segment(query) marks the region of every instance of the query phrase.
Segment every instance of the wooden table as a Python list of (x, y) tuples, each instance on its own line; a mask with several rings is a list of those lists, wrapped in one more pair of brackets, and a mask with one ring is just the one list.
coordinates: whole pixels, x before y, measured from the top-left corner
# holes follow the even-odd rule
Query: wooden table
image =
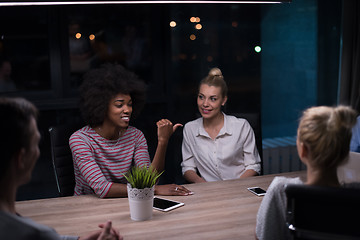
[[(113, 226), (118, 229), (125, 239), (254, 239), (257, 211), (262, 199), (248, 191), (247, 187), (259, 186), (266, 189), (276, 175), (265, 175), (245, 179), (185, 185), (196, 194), (190, 196), (164, 196), (166, 198), (184, 202), (184, 206), (166, 213), (154, 210), (152, 220), (137, 222), (130, 219), (129, 207), (127, 198), (100, 199), (95, 196), (89, 195), (25, 201), (17, 202), (16, 207), (18, 212), (23, 216), (29, 217), (35, 221), (53, 227), (59, 234), (68, 235), (81, 235), (96, 230), (98, 224), (109, 220), (113, 220)], [(298, 177), (305, 178), (305, 171), (279, 174), (288, 177)]]

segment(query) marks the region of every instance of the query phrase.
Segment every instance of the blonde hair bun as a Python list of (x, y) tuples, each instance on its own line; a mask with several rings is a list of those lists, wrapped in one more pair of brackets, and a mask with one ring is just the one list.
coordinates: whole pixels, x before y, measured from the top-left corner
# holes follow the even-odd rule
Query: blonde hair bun
[(352, 129), (356, 122), (356, 118), (357, 114), (355, 110), (348, 106), (329, 107), (327, 106), (319, 106), (310, 108), (304, 111), (303, 115), (300, 120), (298, 131), (298, 139), (305, 144), (311, 154), (311, 165), (320, 168), (335, 168), (345, 162), (349, 152), (350, 142), (352, 135)]
[(352, 128), (356, 123), (356, 112), (352, 108), (345, 106), (339, 106), (335, 108), (332, 115), (329, 120), (329, 122), (330, 124), (332, 119), (333, 125), (337, 128), (343, 127), (348, 129), (352, 129)]
[(218, 68), (213, 68), (209, 71), (208, 75), (211, 76), (219, 76), (223, 77), (221, 70)]
[(228, 88), (221, 71), (219, 68), (212, 68), (206, 77), (200, 81), (199, 88), (200, 90), (200, 86), (203, 84), (210, 86), (220, 87), (221, 89), (221, 96), (223, 97), (227, 97)]

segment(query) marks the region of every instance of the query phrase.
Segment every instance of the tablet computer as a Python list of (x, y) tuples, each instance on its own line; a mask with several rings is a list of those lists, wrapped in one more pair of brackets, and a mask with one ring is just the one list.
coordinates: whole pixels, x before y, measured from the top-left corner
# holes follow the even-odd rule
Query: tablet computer
[(154, 209), (162, 211), (167, 212), (176, 208), (180, 207), (184, 205), (184, 203), (171, 200), (157, 197), (154, 197), (154, 201), (153, 206)]

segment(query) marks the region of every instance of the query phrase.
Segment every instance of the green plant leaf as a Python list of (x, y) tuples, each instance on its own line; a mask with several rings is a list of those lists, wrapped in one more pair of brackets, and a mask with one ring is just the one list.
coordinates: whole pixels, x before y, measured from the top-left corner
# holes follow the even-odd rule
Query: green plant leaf
[(148, 168), (147, 166), (139, 167), (137, 166), (133, 166), (127, 173), (123, 175), (131, 186), (134, 188), (142, 189), (146, 188), (150, 188), (154, 186), (156, 182), (163, 172), (159, 173), (151, 166)]

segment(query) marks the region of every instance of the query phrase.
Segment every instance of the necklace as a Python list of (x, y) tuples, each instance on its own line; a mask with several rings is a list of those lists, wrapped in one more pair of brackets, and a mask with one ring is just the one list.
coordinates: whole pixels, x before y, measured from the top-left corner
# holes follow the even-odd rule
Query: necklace
[(113, 150), (115, 150), (117, 147), (120, 140), (120, 135), (119, 137), (115, 143), (113, 142), (116, 140), (110, 140), (103, 138), (106, 140), (104, 141), (107, 147)]
[(96, 129), (98, 130), (97, 133), (103, 138), (105, 145), (109, 148), (113, 150), (116, 149), (120, 140), (122, 135), (123, 135), (126, 130), (121, 130), (119, 131), (117, 139), (115, 143), (114, 144), (115, 138), (114, 140), (108, 139), (102, 136), (104, 135), (100, 134), (102, 131), (103, 130), (99, 127)]

